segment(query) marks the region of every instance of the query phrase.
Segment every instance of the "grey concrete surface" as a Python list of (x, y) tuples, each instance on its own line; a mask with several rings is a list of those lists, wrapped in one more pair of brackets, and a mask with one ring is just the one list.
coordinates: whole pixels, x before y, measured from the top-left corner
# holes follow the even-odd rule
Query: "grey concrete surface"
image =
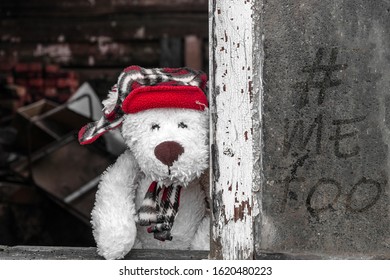
[(262, 214), (259, 221), (261, 232), (257, 233), (257, 250), (309, 254), (322, 254), (342, 256), (360, 255), (373, 255), (390, 256), (389, 178), (390, 170), (389, 154), (390, 132), (390, 1), (341, 0), (337, 1), (325, 0), (266, 0), (263, 7), (264, 63), (263, 159)]

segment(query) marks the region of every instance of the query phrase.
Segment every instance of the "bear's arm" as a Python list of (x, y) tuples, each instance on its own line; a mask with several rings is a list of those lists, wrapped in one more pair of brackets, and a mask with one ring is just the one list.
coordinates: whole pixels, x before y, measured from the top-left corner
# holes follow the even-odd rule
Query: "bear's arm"
[(93, 232), (97, 245), (98, 253), (107, 259), (114, 259), (123, 258), (133, 247), (136, 236), (136, 226), (135, 219), (136, 211), (134, 202), (136, 189), (138, 186), (140, 171), (132, 153), (128, 150), (117, 159), (116, 163), (109, 167), (102, 177), (96, 195), (96, 200), (92, 214), (92, 220)]

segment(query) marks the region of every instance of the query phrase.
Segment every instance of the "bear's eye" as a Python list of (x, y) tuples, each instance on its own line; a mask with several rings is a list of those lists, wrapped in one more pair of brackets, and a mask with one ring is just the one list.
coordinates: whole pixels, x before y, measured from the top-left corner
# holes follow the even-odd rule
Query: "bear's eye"
[(161, 127), (157, 124), (152, 124), (151, 129), (153, 130), (157, 129), (158, 131), (160, 128)]
[(178, 125), (179, 128), (188, 128), (188, 127), (184, 122), (180, 122)]

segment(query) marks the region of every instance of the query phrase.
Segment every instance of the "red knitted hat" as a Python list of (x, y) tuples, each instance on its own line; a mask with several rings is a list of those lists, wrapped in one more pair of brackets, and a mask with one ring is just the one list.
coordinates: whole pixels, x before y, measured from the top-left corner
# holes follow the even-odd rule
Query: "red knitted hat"
[(122, 125), (124, 114), (131, 114), (150, 109), (159, 108), (179, 108), (199, 110), (204, 110), (208, 105), (206, 93), (207, 76), (203, 72), (194, 70), (187, 68), (163, 68), (145, 69), (138, 66), (131, 66), (123, 70), (119, 77), (117, 84), (113, 86), (107, 99), (102, 102), (106, 106), (103, 110), (103, 116), (99, 121), (87, 124), (79, 132), (79, 142), (82, 144), (90, 144), (106, 132)]

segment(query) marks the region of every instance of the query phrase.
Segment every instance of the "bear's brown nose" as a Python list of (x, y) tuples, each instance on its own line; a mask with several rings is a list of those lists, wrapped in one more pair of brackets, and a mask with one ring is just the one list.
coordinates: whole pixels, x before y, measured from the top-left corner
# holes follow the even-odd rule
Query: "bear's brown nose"
[(172, 166), (173, 162), (177, 160), (180, 155), (184, 152), (184, 148), (178, 143), (173, 141), (167, 141), (161, 143), (155, 147), (154, 152), (155, 155), (157, 159), (158, 159), (164, 164), (168, 166)]

